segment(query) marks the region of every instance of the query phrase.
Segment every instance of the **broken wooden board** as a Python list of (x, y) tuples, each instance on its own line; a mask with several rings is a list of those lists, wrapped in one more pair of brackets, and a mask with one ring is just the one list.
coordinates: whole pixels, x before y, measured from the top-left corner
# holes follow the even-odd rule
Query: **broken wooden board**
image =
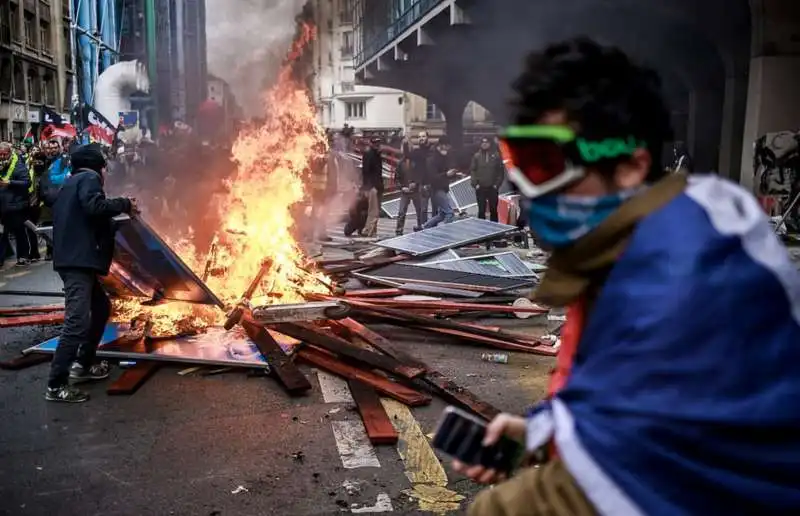
[[(428, 368), (425, 376), (417, 381), (424, 383), (425, 387), (433, 392), (448, 403), (469, 411), (488, 421), (500, 413), (500, 410), (489, 403), (482, 400), (468, 390), (456, 384), (437, 371)], [(426, 368), (425, 364), (398, 349), (386, 338), (355, 320), (347, 318), (336, 322), (339, 327), (343, 328), (367, 342), (371, 346), (390, 356), (409, 364), (416, 364)]]
[(357, 380), (370, 386), (385, 395), (410, 406), (420, 406), (429, 404), (432, 400), (429, 395), (422, 393), (398, 383), (393, 382), (387, 378), (370, 371), (366, 371), (342, 362), (329, 353), (315, 349), (305, 348), (297, 352), (297, 357), (312, 365), (349, 380)]
[(329, 333), (324, 332), (316, 326), (306, 323), (280, 323), (269, 326), (280, 333), (321, 348), (332, 353), (345, 360), (356, 362), (362, 365), (381, 370), (410, 379), (417, 377), (425, 372), (424, 368), (404, 364), (396, 359), (357, 348), (347, 341)]
[(64, 312), (64, 303), (58, 304), (34, 306), (0, 308), (0, 316), (5, 317), (28, 315), (55, 312)]
[(152, 362), (140, 362), (131, 368), (126, 370), (108, 387), (106, 391), (108, 395), (132, 395), (160, 368), (160, 364)]
[(287, 356), (265, 328), (254, 323), (247, 319), (242, 319), (241, 324), (250, 338), (255, 344), (270, 367), (274, 376), (290, 395), (300, 395), (311, 389), (311, 384), (308, 380), (292, 361), (291, 357)]
[(350, 380), (348, 383), (353, 398), (363, 421), (366, 431), (371, 443), (376, 445), (385, 444), (392, 444), (396, 443), (398, 439), (398, 435), (391, 422), (385, 410), (375, 389), (356, 380)]
[(49, 362), (51, 361), (52, 357), (51, 355), (40, 354), (36, 353), (32, 353), (23, 355), (7, 361), (0, 361), (0, 369), (7, 370), (21, 370), (30, 367)]
[(54, 325), (64, 323), (64, 312), (50, 312), (48, 313), (43, 313), (13, 317), (0, 317), (0, 328), (42, 325)]

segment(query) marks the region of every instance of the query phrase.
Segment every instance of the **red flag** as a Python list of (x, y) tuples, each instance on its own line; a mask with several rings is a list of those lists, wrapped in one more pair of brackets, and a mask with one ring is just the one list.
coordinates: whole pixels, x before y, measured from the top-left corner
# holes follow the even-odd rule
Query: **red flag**
[(58, 127), (52, 124), (48, 124), (41, 130), (41, 139), (46, 140), (57, 137), (66, 138), (64, 137), (73, 138), (77, 137), (77, 131), (71, 124), (67, 123), (62, 127)]
[(89, 136), (92, 142), (96, 142), (104, 144), (109, 146), (113, 145), (114, 141), (114, 134), (107, 131), (103, 128), (99, 126), (95, 125), (90, 125), (84, 130)]

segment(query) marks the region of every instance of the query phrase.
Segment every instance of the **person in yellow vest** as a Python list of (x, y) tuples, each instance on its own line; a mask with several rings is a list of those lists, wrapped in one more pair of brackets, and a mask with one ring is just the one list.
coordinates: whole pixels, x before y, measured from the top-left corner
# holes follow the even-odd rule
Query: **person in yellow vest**
[(6, 232), (15, 238), (17, 266), (27, 266), (30, 262), (30, 252), (31, 245), (24, 225), (28, 209), (30, 205), (30, 190), (32, 183), (24, 159), (15, 151), (9, 142), (0, 142), (0, 220)]

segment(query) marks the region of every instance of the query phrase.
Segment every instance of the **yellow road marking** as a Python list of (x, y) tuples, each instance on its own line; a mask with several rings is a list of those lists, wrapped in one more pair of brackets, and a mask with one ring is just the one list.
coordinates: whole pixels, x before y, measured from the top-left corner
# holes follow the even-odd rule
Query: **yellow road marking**
[(397, 448), (405, 467), (405, 473), (412, 485), (411, 489), (403, 492), (407, 495), (418, 500), (420, 510), (441, 514), (460, 510), (460, 501), (464, 499), (462, 495), (447, 489), (448, 479), (445, 471), (435, 454), (427, 439), (425, 434), (408, 407), (394, 400), (382, 398), (382, 403), (399, 436)]

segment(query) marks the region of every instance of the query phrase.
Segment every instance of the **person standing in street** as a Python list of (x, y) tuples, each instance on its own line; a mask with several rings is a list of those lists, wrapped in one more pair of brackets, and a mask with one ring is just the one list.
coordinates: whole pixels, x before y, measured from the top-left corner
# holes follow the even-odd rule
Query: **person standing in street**
[(424, 230), (435, 227), (441, 222), (448, 223), (452, 222), (454, 218), (454, 210), (450, 203), (449, 184), (452, 178), (456, 175), (456, 171), (451, 165), (449, 140), (446, 136), (442, 136), (437, 143), (437, 152), (432, 155), (429, 164), (430, 175), (429, 184), (432, 210), (435, 215), (423, 225)]
[(429, 183), (431, 159), (435, 151), (430, 143), (427, 132), (421, 131), (418, 136), (417, 146), (412, 149), (410, 153), (411, 160), (415, 175), (419, 180), (421, 213), (418, 219), (419, 225), (413, 229), (417, 231), (421, 229), (428, 220), (428, 209), (430, 198), (430, 193), (429, 188), (423, 186)]
[(112, 218), (123, 213), (133, 214), (136, 210), (135, 201), (125, 198), (107, 199), (103, 190), (106, 160), (98, 143), (78, 147), (71, 153), (72, 174), (65, 182), (55, 202), (53, 212), (54, 268), (64, 282), (65, 300), (65, 319), (61, 337), (52, 362), (45, 396), (46, 400), (72, 403), (85, 402), (89, 395), (69, 384), (69, 379), (77, 383), (104, 379), (109, 376), (109, 365), (104, 362), (95, 364), (96, 350), (99, 344), (111, 311), (110, 301), (99, 281), (100, 277), (108, 274), (114, 250), (114, 230)]
[(0, 141), (0, 220), (6, 232), (14, 237), (16, 248), (17, 266), (27, 266), (30, 262), (30, 244), (24, 223), (28, 214), (30, 203), (30, 191), (32, 184), (28, 169), (22, 156), (15, 152), (10, 143)]
[(478, 218), (485, 219), (487, 206), (488, 205), (491, 222), (498, 222), (498, 209), (499, 189), (505, 177), (503, 163), (498, 153), (494, 151), (488, 138), (484, 137), (481, 141), (479, 150), (473, 157), (470, 170), (471, 174), (471, 183), (476, 192), (478, 212)]
[(396, 176), (396, 182), (401, 190), (401, 196), (399, 200), (399, 207), (396, 228), (396, 236), (403, 236), (409, 204), (413, 203), (417, 218), (417, 225), (414, 227), (421, 227), (424, 222), (424, 207), (422, 206), (421, 179), (416, 175), (418, 170), (413, 165), (410, 155), (405, 154), (397, 165)]
[(372, 237), (377, 237), (377, 228), (380, 211), (380, 203), (384, 188), (383, 181), (383, 158), (380, 151), (381, 140), (377, 137), (371, 138), (370, 147), (364, 154), (362, 161), (362, 191), (364, 191), (367, 197), (369, 206), (368, 211), (368, 216), (363, 236)]

